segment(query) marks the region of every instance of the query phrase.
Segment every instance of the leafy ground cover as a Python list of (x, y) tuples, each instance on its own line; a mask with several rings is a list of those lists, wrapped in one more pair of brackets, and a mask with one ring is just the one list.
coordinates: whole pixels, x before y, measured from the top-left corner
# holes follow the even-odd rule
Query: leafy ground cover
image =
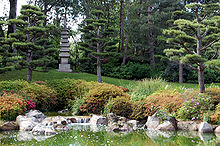
[[(48, 72), (34, 72), (33, 77), (34, 82), (28, 83), (25, 79), (25, 70), (10, 72), (1, 75), (0, 80), (0, 99), (3, 101), (7, 101), (6, 96), (14, 97), (17, 100), (26, 102), (20, 109), (28, 109), (31, 107), (38, 109), (45, 112), (62, 110), (64, 108), (68, 108), (74, 113), (81, 115), (96, 114), (106, 114), (109, 112), (114, 112), (119, 115), (138, 120), (146, 120), (147, 116), (150, 116), (159, 110), (159, 111), (166, 112), (177, 118), (184, 120), (206, 120), (213, 123), (219, 123), (219, 111), (220, 91), (219, 84), (211, 84), (207, 85), (207, 92), (202, 94), (198, 93), (198, 85), (194, 84), (187, 84), (169, 83), (160, 78), (154, 79), (145, 79), (140, 81), (119, 79), (107, 77), (102, 78), (105, 83), (100, 84), (96, 82), (96, 76), (91, 74), (83, 73), (66, 73), (58, 72), (55, 70), (51, 70)], [(0, 108), (0, 119), (15, 119), (20, 112), (17, 107), (15, 108), (10, 104), (5, 108), (2, 103), (2, 108)], [(186, 117), (186, 113), (192, 113), (187, 116)]]

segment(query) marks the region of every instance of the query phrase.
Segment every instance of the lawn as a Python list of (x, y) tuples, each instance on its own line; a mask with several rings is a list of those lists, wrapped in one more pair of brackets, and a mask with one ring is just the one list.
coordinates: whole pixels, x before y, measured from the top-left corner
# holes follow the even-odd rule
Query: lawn
[[(88, 81), (96, 81), (96, 75), (85, 73), (68, 73), (58, 72), (57, 70), (53, 69), (48, 72), (44, 72), (34, 71), (33, 74), (33, 81), (43, 81), (50, 80), (67, 78), (76, 79), (80, 79)], [(103, 82), (104, 82), (112, 84), (119, 86), (127, 87), (127, 88), (131, 89), (135, 86), (136, 86), (138, 82), (134, 80), (129, 80), (119, 79), (108, 77), (102, 76)], [(17, 71), (13, 71), (2, 74), (0, 74), (0, 81), (7, 80), (14, 80), (21, 79), (26, 80), (26, 70), (15, 70)], [(198, 88), (198, 84), (193, 84), (185, 83), (181, 84), (177, 83), (171, 83), (169, 82), (168, 84), (174, 87), (179, 88), (192, 88), (196, 89)], [(220, 87), (220, 83), (215, 83), (214, 85)], [(210, 83), (209, 85), (207, 84), (206, 86), (210, 86)]]

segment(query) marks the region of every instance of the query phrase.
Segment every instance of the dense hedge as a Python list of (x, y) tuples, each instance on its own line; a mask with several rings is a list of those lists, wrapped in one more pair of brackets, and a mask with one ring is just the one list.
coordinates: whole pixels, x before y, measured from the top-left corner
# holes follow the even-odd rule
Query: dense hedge
[(104, 109), (105, 105), (108, 101), (109, 100), (114, 98), (123, 96), (124, 94), (122, 89), (114, 85), (103, 83), (98, 83), (92, 88), (84, 99), (85, 101), (84, 105), (81, 106), (80, 109), (82, 112), (89, 113), (100, 114), (104, 112)]
[(0, 119), (7, 120), (15, 120), (18, 115), (23, 114), (26, 110), (26, 106), (27, 104), (21, 95), (14, 93), (9, 92), (5, 92), (0, 94)]
[(160, 79), (143, 80), (136, 85), (135, 90), (130, 91), (126, 88), (105, 83), (87, 82), (82, 80), (66, 79), (60, 79), (62, 80), (44, 81), (46, 82), (40, 81), (29, 83), (23, 80), (11, 81), (4, 81), (0, 82), (0, 111), (1, 119), (12, 120), (19, 114), (21, 114), (31, 109), (37, 109), (43, 111), (49, 111), (53, 110), (57, 111), (61, 109), (68, 108), (77, 114), (88, 114), (92, 113), (97, 114), (105, 114), (112, 112), (120, 116), (121, 116), (142, 121), (146, 121), (148, 117), (152, 115), (158, 110), (167, 112), (178, 118), (185, 120), (206, 120), (215, 123), (219, 123), (219, 109), (220, 88), (212, 87), (206, 89), (206, 93), (200, 94), (197, 90), (187, 89), (173, 90), (172, 88), (168, 88), (166, 82)]

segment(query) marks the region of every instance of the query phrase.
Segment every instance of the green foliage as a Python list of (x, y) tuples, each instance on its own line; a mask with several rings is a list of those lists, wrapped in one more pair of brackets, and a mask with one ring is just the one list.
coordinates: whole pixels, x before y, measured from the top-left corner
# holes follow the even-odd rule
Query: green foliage
[(24, 99), (19, 95), (15, 93), (5, 93), (2, 95), (0, 95), (0, 119), (5, 120), (15, 120), (18, 115), (23, 114), (26, 110), (26, 103)]
[(133, 119), (145, 122), (147, 121), (148, 116), (152, 116), (158, 109), (154, 104), (149, 102), (145, 99), (145, 100), (136, 101), (134, 104), (133, 108), (133, 112), (131, 116), (129, 116)]
[(106, 104), (105, 108), (105, 112), (108, 113), (113, 113), (119, 116), (130, 118), (131, 115), (133, 111), (133, 104), (130, 100), (130, 96), (124, 95), (125, 96), (120, 96), (112, 99)]
[(23, 80), (18, 80), (12, 81), (8, 80), (10, 81), (0, 81), (0, 91), (6, 90), (11, 91), (19, 91), (24, 88), (28, 86), (28, 82)]
[(105, 105), (108, 101), (114, 98), (124, 96), (123, 91), (122, 89), (121, 89), (116, 86), (110, 84), (102, 83), (103, 84), (99, 83), (98, 84), (94, 86), (84, 98), (85, 102), (84, 103), (80, 108), (81, 111), (85, 113), (90, 113), (99, 114), (103, 113)]
[(44, 85), (40, 85), (35, 83), (32, 83), (22, 89), (22, 91), (25, 91), (28, 97), (34, 101), (36, 105), (36, 109), (40, 110), (41, 111), (45, 111), (54, 110), (57, 103), (56, 92), (55, 90)]
[(75, 114), (76, 115), (80, 115), (84, 114), (80, 111), (80, 107), (84, 104), (84, 99), (82, 98), (78, 98), (75, 100), (68, 100), (68, 106), (67, 106), (69, 110), (70, 108), (71, 112)]
[(214, 105), (213, 104), (213, 99), (211, 97), (204, 94), (199, 93), (194, 91), (186, 91), (184, 95), (185, 96), (185, 100), (182, 107), (178, 109), (177, 114), (177, 116), (183, 120), (201, 120), (203, 115), (203, 113), (205, 113), (210, 110), (213, 110)]
[(220, 88), (215, 88), (211, 87), (213, 88), (207, 88), (205, 94), (209, 96), (214, 100), (214, 104), (215, 106), (219, 104), (220, 100)]
[(148, 96), (157, 91), (167, 89), (169, 87), (167, 83), (163, 80), (159, 78), (157, 79), (149, 79), (151, 80), (145, 79), (141, 81), (138, 81), (138, 85), (136, 86), (134, 90), (136, 90), (132, 93), (131, 97), (131, 100), (135, 101), (140, 100), (147, 98), (147, 96)]
[(57, 108), (59, 109), (63, 109), (66, 105), (67, 107), (68, 100), (73, 100), (73, 101), (79, 98), (81, 98), (88, 92), (89, 88), (91, 88), (92, 87), (94, 83), (88, 83), (82, 80), (66, 79), (58, 79), (60, 80), (56, 80), (48, 81), (46, 85), (56, 90), (57, 94), (57, 99), (58, 103)]
[[(127, 65), (123, 65), (116, 67), (110, 68), (107, 66), (108, 70), (109, 69), (109, 73), (107, 70), (107, 72), (105, 71), (104, 74), (105, 75), (112, 77), (126, 79), (142, 79), (150, 76), (151, 69), (149, 65), (145, 64), (141, 64), (129, 62)], [(103, 68), (105, 69), (105, 65)]]
[(216, 108), (215, 112), (215, 116), (218, 123), (220, 123), (220, 103), (219, 103)]

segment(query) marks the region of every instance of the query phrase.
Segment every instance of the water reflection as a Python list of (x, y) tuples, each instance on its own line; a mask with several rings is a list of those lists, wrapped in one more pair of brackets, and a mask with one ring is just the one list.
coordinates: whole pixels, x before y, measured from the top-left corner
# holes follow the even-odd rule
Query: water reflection
[(94, 145), (129, 145), (133, 146), (152, 145), (211, 145), (218, 145), (220, 141), (220, 134), (203, 134), (196, 132), (186, 132), (182, 131), (174, 132), (169, 132), (150, 130), (146, 131), (142, 130), (126, 133), (122, 133), (106, 132), (106, 127), (100, 126), (91, 126), (88, 124), (82, 123), (84, 124), (72, 124), (70, 130), (58, 133), (56, 136), (34, 136), (31, 132), (19, 131), (4, 132), (0, 132), (0, 143), (3, 145), (37, 145), (35, 146), (42, 145), (65, 145), (80, 146), (89, 145), (87, 146)]

